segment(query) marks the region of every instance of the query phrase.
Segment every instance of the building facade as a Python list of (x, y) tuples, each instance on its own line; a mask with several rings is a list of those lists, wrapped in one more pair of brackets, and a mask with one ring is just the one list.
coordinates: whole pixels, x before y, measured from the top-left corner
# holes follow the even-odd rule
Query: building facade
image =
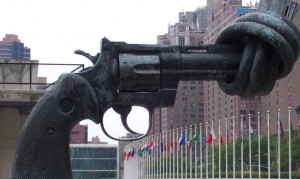
[(70, 154), (71, 162), (73, 177), (76, 178), (102, 178), (117, 179), (118, 173), (118, 149), (117, 145), (109, 144), (70, 144)]
[(22, 43), (20, 39), (18, 39), (18, 36), (13, 34), (6, 34), (6, 35), (0, 43), (0, 59), (9, 60), (13, 59), (16, 60), (30, 60), (31, 56), (31, 50)]
[(87, 144), (88, 142), (88, 127), (89, 126), (85, 125), (76, 124), (72, 130), (70, 134), (71, 135), (70, 138), (70, 143), (73, 144)]
[[(174, 129), (175, 130), (187, 126), (194, 125), (195, 123), (199, 123), (203, 121), (204, 114), (203, 99), (203, 81), (180, 81), (178, 85), (176, 97), (174, 106), (169, 108), (162, 108), (156, 109), (152, 115), (152, 126), (150, 134), (156, 134), (165, 131)], [(196, 11), (179, 12), (178, 16), (179, 22), (173, 25), (169, 25), (168, 29), (168, 33), (164, 35), (159, 35), (157, 38), (157, 43), (164, 45), (190, 45), (203, 44), (203, 41), (207, 27), (206, 12), (206, 7), (202, 7), (195, 10)]]

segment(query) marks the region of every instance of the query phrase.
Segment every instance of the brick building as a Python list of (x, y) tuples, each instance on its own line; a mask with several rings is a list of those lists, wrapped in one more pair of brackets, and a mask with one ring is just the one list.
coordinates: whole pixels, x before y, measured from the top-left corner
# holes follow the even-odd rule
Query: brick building
[(89, 126), (85, 125), (76, 124), (72, 130), (70, 135), (71, 135), (70, 143), (73, 144), (87, 144), (88, 142), (88, 127)]
[[(175, 129), (185, 126), (189, 126), (193, 124), (202, 122), (204, 114), (203, 99), (203, 81), (180, 81), (178, 85), (177, 93), (174, 106), (172, 108), (168, 108), (156, 109), (153, 114), (153, 122), (151, 132), (153, 134), (168, 130)], [(157, 43), (167, 45), (183, 45), (202, 44), (207, 27), (206, 25), (207, 21), (205, 18), (206, 16), (206, 7), (201, 7), (193, 11), (183, 12), (179, 12), (178, 16), (179, 22), (173, 25), (169, 25), (168, 29), (168, 33), (164, 35), (159, 35), (157, 38)]]

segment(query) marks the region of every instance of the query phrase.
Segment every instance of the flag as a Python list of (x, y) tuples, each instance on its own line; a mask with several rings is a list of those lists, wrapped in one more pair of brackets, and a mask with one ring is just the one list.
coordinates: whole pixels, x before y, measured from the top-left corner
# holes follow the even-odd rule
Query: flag
[(213, 128), (212, 128), (207, 140), (207, 144), (210, 144), (208, 145), (212, 144), (212, 143), (215, 138), (215, 134)]
[(224, 144), (221, 132), (220, 134), (220, 144), (223, 145)]
[(283, 126), (281, 120), (280, 118), (280, 130), (282, 142), (284, 139), (284, 133)]
[(184, 144), (185, 144), (186, 140), (185, 134), (183, 131), (181, 138), (180, 136), (179, 142), (178, 140), (179, 146), (180, 146)]
[(249, 134), (251, 138), (253, 138), (254, 132), (251, 125), (249, 125)]
[(150, 142), (148, 146), (149, 149), (152, 150), (154, 146), (154, 141), (153, 140), (151, 141)]
[(193, 141), (190, 137), (190, 135), (188, 135), (187, 138), (187, 147), (189, 150), (192, 145), (192, 141)]
[(193, 141), (196, 141), (201, 139), (200, 130), (198, 133), (193, 135)]
[(141, 157), (142, 157), (143, 153), (142, 146), (140, 146), (138, 150), (138, 156)]
[(145, 144), (144, 145), (142, 149), (142, 151), (148, 151), (148, 144), (147, 143)]
[(135, 147), (133, 147), (131, 153), (131, 157), (134, 157), (135, 153)]
[(130, 150), (127, 154), (127, 161), (131, 156), (131, 152)]
[(292, 122), (290, 120), (290, 128), (291, 138), (293, 138), (294, 134), (293, 125), (292, 127)]
[(173, 143), (172, 141), (170, 146), (169, 144), (169, 153), (173, 153)]
[(127, 155), (127, 153), (125, 151), (122, 156), (122, 160), (125, 160)]

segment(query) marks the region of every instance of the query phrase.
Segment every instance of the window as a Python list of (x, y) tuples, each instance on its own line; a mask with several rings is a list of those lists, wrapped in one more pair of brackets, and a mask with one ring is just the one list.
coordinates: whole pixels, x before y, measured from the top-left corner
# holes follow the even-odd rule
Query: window
[(185, 45), (185, 37), (179, 36), (178, 39), (178, 45)]

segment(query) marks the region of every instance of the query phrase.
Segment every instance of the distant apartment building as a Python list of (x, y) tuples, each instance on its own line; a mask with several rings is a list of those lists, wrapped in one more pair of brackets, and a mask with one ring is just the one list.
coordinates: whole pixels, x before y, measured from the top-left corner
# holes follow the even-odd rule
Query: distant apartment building
[(18, 36), (13, 34), (6, 34), (2, 41), (0, 41), (0, 59), (9, 60), (13, 59), (16, 60), (30, 60), (31, 56), (31, 51), (29, 47), (24, 46), (24, 42), (23, 44), (19, 38), (18, 40)]
[(71, 135), (70, 143), (73, 144), (87, 144), (88, 142), (88, 127), (89, 126), (85, 125), (76, 124), (73, 128), (70, 135)]
[[(185, 126), (189, 126), (198, 123), (198, 124), (204, 120), (203, 91), (203, 81), (180, 81), (178, 85), (177, 93), (174, 106), (169, 108), (156, 109), (152, 115), (153, 121), (152, 128), (150, 133), (154, 134), (173, 129), (177, 129)], [(173, 25), (169, 25), (167, 34), (157, 36), (157, 43), (165, 45), (188, 45), (203, 44), (203, 41), (207, 27), (207, 20), (205, 19), (206, 15), (206, 7), (202, 7), (195, 10), (196, 11), (179, 12), (179, 22)]]

